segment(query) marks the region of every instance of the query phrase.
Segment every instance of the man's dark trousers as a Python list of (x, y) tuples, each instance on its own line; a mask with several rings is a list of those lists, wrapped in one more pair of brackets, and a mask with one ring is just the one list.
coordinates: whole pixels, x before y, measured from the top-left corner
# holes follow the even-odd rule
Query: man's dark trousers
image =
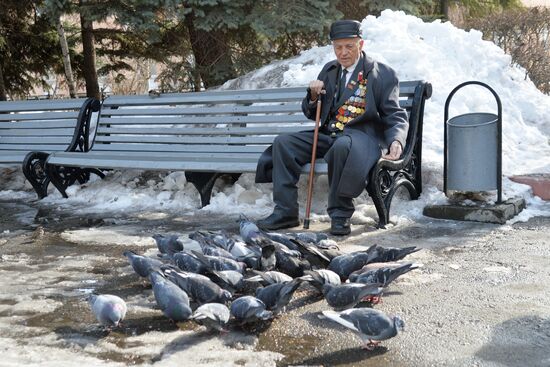
[[(272, 149), (273, 165), (273, 199), (275, 203), (274, 211), (283, 215), (297, 217), (299, 213), (297, 185), (303, 165), (310, 163), (313, 140), (313, 132), (307, 131), (296, 133), (279, 135), (274, 141)], [(329, 192), (328, 207), (327, 212), (331, 218), (340, 217), (350, 218), (354, 211), (353, 198), (338, 196), (337, 191), (340, 180), (346, 178), (341, 176), (351, 145), (351, 138), (343, 133), (338, 133), (335, 138), (319, 132), (316, 158), (324, 157), (328, 164)], [(380, 148), (377, 146), (365, 147), (365, 156), (375, 156), (380, 154)]]

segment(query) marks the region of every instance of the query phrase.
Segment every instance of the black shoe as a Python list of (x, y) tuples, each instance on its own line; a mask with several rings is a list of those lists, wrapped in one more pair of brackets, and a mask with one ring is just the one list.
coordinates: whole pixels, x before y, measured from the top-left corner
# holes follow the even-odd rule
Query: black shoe
[(256, 223), (259, 228), (266, 230), (274, 230), (295, 227), (299, 226), (300, 222), (298, 217), (290, 216), (285, 216), (279, 213), (274, 212), (268, 217), (258, 221)]
[(331, 226), (330, 233), (334, 235), (348, 235), (351, 233), (350, 220), (349, 218), (341, 217), (334, 217), (331, 221)]

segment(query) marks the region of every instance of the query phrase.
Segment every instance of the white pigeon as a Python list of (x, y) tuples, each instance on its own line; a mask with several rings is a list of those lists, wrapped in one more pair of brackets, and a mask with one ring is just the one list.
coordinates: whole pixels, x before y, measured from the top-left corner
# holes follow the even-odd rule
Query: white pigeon
[(89, 297), (88, 301), (96, 318), (102, 325), (110, 328), (118, 326), (125, 317), (127, 310), (127, 306), (124, 300), (117, 296), (107, 294), (101, 295), (93, 294)]

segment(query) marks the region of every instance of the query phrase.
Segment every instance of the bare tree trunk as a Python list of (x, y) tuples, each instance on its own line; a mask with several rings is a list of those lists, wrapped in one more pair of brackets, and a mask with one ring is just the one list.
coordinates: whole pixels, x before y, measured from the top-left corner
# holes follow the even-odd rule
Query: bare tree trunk
[(445, 19), (449, 19), (449, 1), (447, 0), (440, 0), (440, 13), (444, 15)]
[(66, 79), (69, 90), (69, 94), (71, 98), (76, 98), (76, 89), (72, 71), (71, 63), (67, 41), (62, 23), (61, 24), (61, 19), (58, 19), (57, 25), (57, 29), (60, 41), (61, 50), (62, 50), (63, 61)]
[[(208, 32), (200, 29), (195, 28), (192, 13), (185, 17), (185, 20), (195, 60), (195, 63), (205, 88), (220, 85), (236, 76), (233, 63), (231, 59), (231, 52), (227, 40), (226, 34), (220, 31), (212, 31)], [(200, 88), (200, 85), (195, 84), (195, 89)], [(196, 76), (194, 82), (200, 81)]]
[[(96, 67), (95, 40), (93, 32), (93, 25), (91, 20), (86, 19), (85, 15), (83, 15), (84, 11), (81, 8), (80, 16), (83, 51), (83, 72), (86, 84), (86, 93), (88, 97), (95, 97), (100, 99), (100, 95)], [(84, 0), (80, 0), (80, 7), (83, 7)]]
[(0, 60), (0, 101), (6, 101), (7, 99), (7, 94), (5, 86), (5, 82), (4, 82), (2, 66), (1, 59)]

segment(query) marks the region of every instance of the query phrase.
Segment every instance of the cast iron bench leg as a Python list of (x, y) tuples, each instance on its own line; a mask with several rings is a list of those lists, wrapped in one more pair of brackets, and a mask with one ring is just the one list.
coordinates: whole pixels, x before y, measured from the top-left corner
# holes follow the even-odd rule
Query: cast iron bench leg
[(41, 199), (47, 196), (47, 190), (50, 180), (45, 171), (45, 162), (49, 154), (45, 152), (30, 152), (24, 159), (22, 168), (24, 174), (26, 178), (31, 184), (36, 192), (39, 199)]
[(78, 167), (68, 167), (46, 164), (46, 169), (47, 175), (53, 184), (62, 195), (64, 198), (68, 198), (66, 191), (66, 189), (77, 181), (81, 184), (85, 183), (89, 178), (90, 173), (94, 173), (103, 179), (105, 176), (99, 169), (93, 168), (87, 168), (83, 169)]
[(212, 190), (216, 181), (220, 176), (229, 175), (231, 178), (232, 183), (236, 182), (241, 174), (239, 173), (232, 173), (232, 174), (213, 172), (190, 172), (186, 171), (185, 174), (187, 181), (193, 184), (198, 191), (200, 195), (201, 201), (201, 207), (207, 206), (210, 202)]
[(413, 177), (405, 170), (401, 170), (397, 171), (392, 174), (387, 169), (376, 167), (374, 167), (368, 184), (366, 189), (372, 199), (377, 211), (379, 218), (377, 228), (384, 229), (389, 222), (389, 215), (391, 202), (395, 193), (399, 187), (404, 186), (408, 191), (411, 200), (415, 200), (419, 198), (420, 193), (415, 186)]

